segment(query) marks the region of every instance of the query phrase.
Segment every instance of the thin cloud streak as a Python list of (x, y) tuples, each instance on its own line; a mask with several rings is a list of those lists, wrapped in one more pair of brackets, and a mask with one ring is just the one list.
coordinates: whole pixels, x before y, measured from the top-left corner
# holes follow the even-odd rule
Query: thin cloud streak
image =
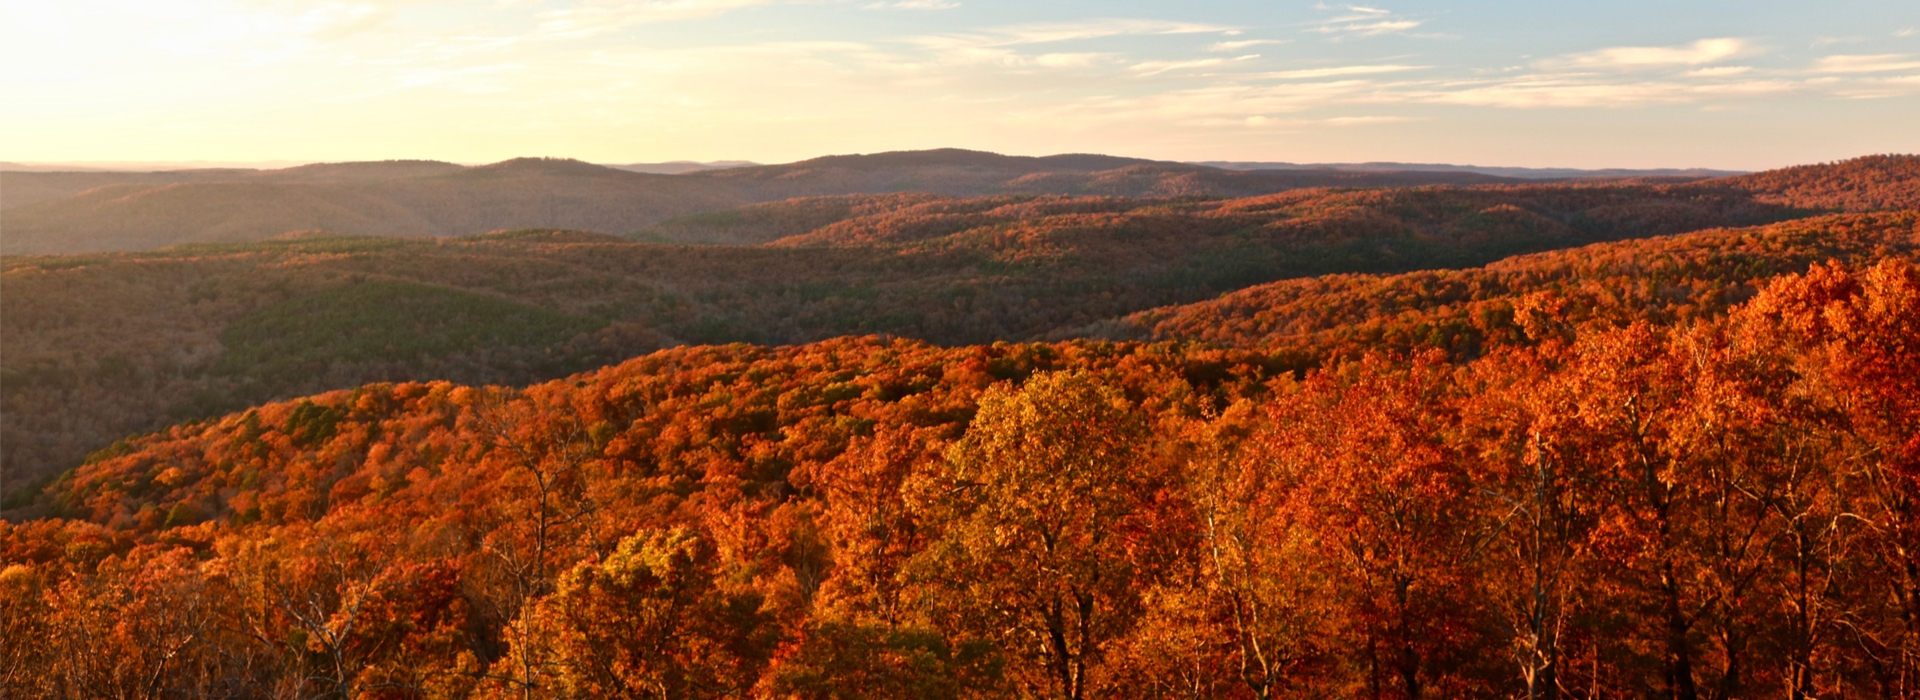
[(1547, 62), (1548, 66), (1562, 65), (1586, 68), (1637, 69), (1704, 65), (1733, 58), (1753, 55), (1758, 51), (1746, 40), (1734, 38), (1700, 39), (1684, 47), (1614, 47), (1588, 53), (1576, 54)]
[(1257, 40), (1243, 40), (1216, 42), (1205, 49), (1210, 52), (1231, 52), (1262, 45), (1272, 45), (1290, 43), (1282, 40), (1261, 39)]
[(1334, 41), (1353, 37), (1364, 38), (1406, 33), (1425, 24), (1426, 20), (1412, 19), (1397, 15), (1392, 11), (1375, 7), (1351, 5), (1336, 7), (1319, 4), (1314, 8), (1323, 11), (1341, 10), (1348, 14), (1321, 19), (1314, 26), (1307, 28), (1305, 32), (1331, 36)]
[(1432, 66), (1396, 65), (1359, 65), (1351, 66), (1261, 73), (1254, 77), (1281, 79), (1306, 79), (1343, 76), (1388, 73), (1427, 69)]
[(1879, 55), (1837, 55), (1824, 57), (1818, 60), (1812, 69), (1816, 73), (1872, 73), (1915, 70), (1920, 70), (1920, 61), (1907, 54), (1881, 54)]
[(865, 9), (899, 9), (922, 10), (934, 10), (951, 9), (959, 7), (961, 3), (948, 0), (899, 0), (894, 2), (877, 2), (866, 5)]
[(708, 18), (747, 7), (766, 4), (773, 0), (613, 0), (586, 0), (571, 7), (542, 13), (538, 33), (553, 37), (574, 39), (617, 31), (637, 25)]

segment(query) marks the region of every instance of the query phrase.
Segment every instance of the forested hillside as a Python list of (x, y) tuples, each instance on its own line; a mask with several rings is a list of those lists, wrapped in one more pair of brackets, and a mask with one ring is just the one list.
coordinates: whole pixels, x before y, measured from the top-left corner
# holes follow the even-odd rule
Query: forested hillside
[(175, 427), (103, 453), (47, 491), (61, 519), (0, 525), (0, 687), (21, 697), (96, 692), (241, 696), (331, 694), (347, 697), (1050, 697), (1764, 697), (1907, 697), (1920, 633), (1905, 607), (1920, 587), (1911, 543), (1920, 415), (1920, 270), (1894, 259), (1855, 270), (1825, 265), (1777, 280), (1729, 316), (1686, 325), (1524, 324), (1533, 343), (1453, 366), (1437, 355), (1367, 357), (1298, 376), (1274, 354), (1182, 344), (1077, 343), (940, 348), (913, 341), (851, 338), (779, 349), (745, 346), (678, 348), (525, 390), (414, 383), (368, 385)]
[(1737, 192), (1640, 186), (1530, 186), (1526, 187), (1309, 190), (1242, 199), (1143, 199), (1017, 195), (965, 199), (919, 194), (794, 200), (672, 222), (671, 237), (773, 242), (765, 248), (641, 244), (599, 234), (534, 230), (455, 238), (417, 239), (298, 235), (264, 243), (186, 246), (150, 253), (8, 258), (0, 284), (8, 305), (0, 332), (0, 468), (15, 482), (51, 475), (124, 436), (273, 399), (380, 381), (443, 379), (467, 383), (525, 384), (588, 369), (665, 345), (725, 342), (796, 343), (877, 331), (950, 344), (1053, 338), (1097, 322), (1165, 305), (1197, 302), (1249, 285), (1313, 275), (1477, 266), (1515, 254), (1708, 227), (1761, 223), (1795, 215), (1794, 209), (1754, 202)]
[(1920, 155), (1880, 155), (1826, 164), (1800, 166), (1711, 181), (1755, 193), (1763, 201), (1789, 204), (1798, 207), (1853, 211), (1912, 209), (1920, 206)]
[[(1879, 157), (1716, 180), (1305, 188), (1241, 197), (1179, 191), (903, 192), (788, 197), (790, 181), (882, 183), (921, 153), (673, 175), (742, 179), (740, 202), (616, 234), (546, 227), (437, 238), (307, 233), (134, 252), (5, 257), (0, 273), (0, 698), (1060, 698), (1920, 698), (1920, 211), (1912, 156)], [(545, 161), (475, 169), (420, 162), (313, 168), (297, 178), (467, 178), (509, 191), (528, 176), (599, 179), (592, 165)], [(996, 167), (1124, 180), (1158, 166), (1092, 155), (1029, 159), (938, 151), (943, 183)], [(1164, 169), (1153, 186), (1213, 173)]]
[(1394, 275), (1330, 275), (1258, 285), (1195, 304), (1156, 309), (1086, 328), (1081, 332), (1117, 339), (1196, 339), (1238, 347), (1296, 347), (1318, 356), (1357, 357), (1368, 352), (1439, 348), (1461, 358), (1477, 357), (1491, 346), (1523, 338), (1518, 325), (1523, 314), (1568, 326), (1594, 320), (1622, 323), (1642, 321), (1665, 325), (1700, 321), (1724, 314), (1729, 307), (1749, 299), (1767, 279), (1829, 260), (1858, 263), (1889, 257), (1920, 259), (1920, 214), (1910, 210), (1893, 213), (1825, 216), (1754, 228), (1712, 230), (1512, 257), (1479, 268), (1423, 271)]

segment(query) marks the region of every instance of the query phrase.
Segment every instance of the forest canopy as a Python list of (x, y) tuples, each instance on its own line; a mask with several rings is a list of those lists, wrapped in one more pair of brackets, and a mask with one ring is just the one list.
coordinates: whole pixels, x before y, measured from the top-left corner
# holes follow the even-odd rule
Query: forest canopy
[(1582, 698), (1913, 697), (1920, 694), (1920, 300), (1920, 224), (1893, 158), (1755, 176), (1753, 191), (1722, 182), (1304, 191), (1245, 198), (888, 195), (791, 202), (676, 225), (756, 235), (773, 245), (671, 246), (547, 228), (425, 241), (317, 234), (141, 253), (6, 258), (6, 457), (66, 466), (8, 503), (0, 527), (0, 697), (467, 698)]

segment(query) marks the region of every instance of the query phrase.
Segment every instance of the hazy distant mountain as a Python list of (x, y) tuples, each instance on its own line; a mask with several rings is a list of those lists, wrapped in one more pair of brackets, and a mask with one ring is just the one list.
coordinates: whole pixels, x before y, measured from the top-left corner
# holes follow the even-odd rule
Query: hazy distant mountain
[(1146, 197), (1191, 196), (1242, 197), (1308, 187), (1356, 187), (1495, 184), (1514, 180), (1474, 173), (1371, 173), (1304, 170), (1273, 172), (1236, 172), (1201, 165), (1090, 154), (1068, 154), (1040, 157), (1012, 156), (960, 149), (938, 149), (858, 155), (829, 156), (788, 164), (688, 173), (685, 177), (725, 182), (753, 201), (842, 194), (916, 192), (954, 196), (993, 194), (1056, 194)]
[[(478, 166), (419, 160), (313, 164), (274, 170), (208, 169), (141, 173), (0, 171), (0, 207), (6, 211), (0, 253), (25, 254), (151, 249), (182, 243), (258, 240), (302, 229), (391, 236), (449, 236), (519, 228), (561, 228), (627, 235), (667, 220), (791, 198), (913, 192), (954, 197), (993, 195), (1066, 195), (1124, 197), (1246, 197), (1314, 187), (1369, 188), (1432, 185), (1509, 185), (1549, 178), (1687, 178), (1752, 193), (1774, 203), (1828, 210), (1859, 210), (1912, 206), (1914, 156), (1890, 156), (1708, 180), (1711, 170), (1594, 170), (1509, 168), (1383, 163), (1300, 166), (1283, 163), (1177, 163), (1091, 154), (1026, 157), (956, 149), (829, 156), (776, 166), (722, 163), (651, 164), (691, 168), (676, 175), (634, 171), (649, 164), (611, 167), (564, 159), (525, 158)], [(747, 242), (755, 239), (725, 226), (698, 222), (648, 230), (648, 235), (670, 242)]]
[(97, 188), (112, 185), (166, 185), (187, 182), (201, 182), (243, 179), (260, 171), (247, 169), (203, 169), (151, 172), (97, 171), (16, 171), (0, 170), (0, 210), (11, 210), (17, 207), (73, 196)]
[(1467, 165), (1404, 163), (1392, 162), (1342, 163), (1314, 163), (1206, 161), (1194, 164), (1229, 170), (1243, 171), (1264, 170), (1329, 170), (1363, 172), (1452, 172), (1475, 173), (1505, 177), (1531, 179), (1606, 178), (1642, 177), (1673, 177), (1706, 178), (1739, 175), (1748, 172), (1697, 168), (1673, 169), (1595, 169), (1494, 167)]
[(254, 170), (287, 168), (306, 164), (306, 161), (89, 161), (67, 162), (39, 162), (27, 163), (0, 161), (0, 172), (124, 172), (147, 173), (195, 170), (226, 169)]
[[(570, 160), (517, 159), (480, 167), (420, 161), (311, 165), (283, 170), (232, 173), (215, 178), (168, 182), (140, 181), (97, 186), (75, 195), (7, 208), (0, 252), (15, 254), (151, 249), (180, 243), (260, 240), (290, 231), (317, 230), (391, 236), (445, 236), (533, 226), (625, 232), (663, 218), (735, 206), (748, 202), (724, 186), (672, 176), (637, 173)], [(86, 180), (70, 173), (5, 173), (1, 190), (43, 179)]]
[(706, 162), (684, 161), (670, 161), (657, 163), (606, 164), (606, 166), (618, 169), (651, 174), (677, 174), (744, 167), (753, 167), (761, 164), (750, 161), (720, 161)]
[(1319, 170), (1236, 172), (1194, 165), (1089, 154), (1025, 157), (952, 149), (822, 157), (790, 164), (689, 171), (678, 175), (654, 174), (563, 159), (517, 159), (479, 167), (424, 160), (313, 164), (277, 170), (197, 170), (151, 173), (0, 172), (0, 206), (6, 213), (0, 253), (27, 254), (150, 249), (182, 243), (257, 240), (300, 229), (394, 236), (443, 236), (528, 227), (550, 227), (626, 234), (669, 218), (788, 198), (867, 193), (920, 192), (951, 196), (1002, 194), (1057, 194), (1150, 197), (1185, 196), (1239, 197), (1306, 187), (1359, 187), (1516, 182), (1476, 173), (1366, 173)]

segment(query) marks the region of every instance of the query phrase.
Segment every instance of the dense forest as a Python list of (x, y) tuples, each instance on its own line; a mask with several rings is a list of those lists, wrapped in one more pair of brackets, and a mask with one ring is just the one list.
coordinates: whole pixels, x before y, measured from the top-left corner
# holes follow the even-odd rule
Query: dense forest
[[(950, 345), (1105, 335), (1101, 323), (1164, 305), (1200, 302), (1249, 285), (1333, 273), (1380, 273), (1486, 264), (1516, 254), (1805, 216), (1800, 208), (1756, 201), (1745, 191), (1705, 186), (1587, 184), (1373, 189), (1307, 189), (1249, 198), (1136, 198), (1017, 195), (969, 197), (905, 194), (802, 198), (668, 221), (640, 233), (652, 239), (722, 239), (748, 245), (697, 246), (636, 242), (602, 234), (532, 229), (434, 240), (303, 234), (257, 243), (186, 245), (155, 252), (7, 258), (0, 281), (9, 309), (0, 319), (0, 474), (17, 483), (50, 476), (122, 437), (271, 400), (372, 382), (441, 379), (465, 383), (525, 384), (594, 368), (649, 350), (681, 343), (802, 343), (850, 334), (887, 333)], [(1805, 269), (1806, 252), (1755, 269)], [(1890, 229), (1877, 229), (1854, 242), (1870, 250)]]
[(1456, 365), (1435, 354), (1366, 357), (1297, 375), (1271, 353), (1180, 344), (1003, 344), (945, 349), (912, 341), (852, 338), (778, 349), (741, 345), (679, 348), (526, 390), (433, 383), (372, 384), (168, 429), (101, 454), (48, 490), (63, 518), (0, 526), (4, 684), (16, 696), (527, 697), (1535, 697), (1912, 697), (1919, 639), (1912, 544), (1920, 425), (1920, 271), (1892, 260), (1859, 270), (1824, 265), (1776, 280), (1728, 317), (1683, 326), (1563, 324), (1549, 315), (1522, 315), (1529, 343)]
[(46, 479), (0, 506), (0, 698), (1480, 698), (1920, 698), (1920, 213), (1914, 157), (1878, 157), (1721, 180), (1307, 189), (1252, 196), (884, 193), (792, 199), (662, 221), (629, 237), (545, 228), (426, 240), (310, 233), (257, 242), (4, 260), (0, 355), (5, 477)]

